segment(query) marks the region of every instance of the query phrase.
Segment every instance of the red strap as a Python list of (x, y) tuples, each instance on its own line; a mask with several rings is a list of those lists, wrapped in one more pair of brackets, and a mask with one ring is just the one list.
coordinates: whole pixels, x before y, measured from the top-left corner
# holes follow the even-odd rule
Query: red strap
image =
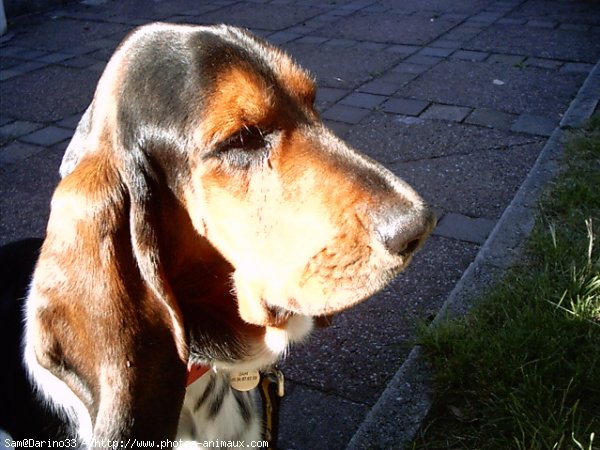
[(210, 365), (195, 365), (188, 362), (188, 367), (187, 382), (186, 387), (189, 386), (201, 377), (210, 370)]

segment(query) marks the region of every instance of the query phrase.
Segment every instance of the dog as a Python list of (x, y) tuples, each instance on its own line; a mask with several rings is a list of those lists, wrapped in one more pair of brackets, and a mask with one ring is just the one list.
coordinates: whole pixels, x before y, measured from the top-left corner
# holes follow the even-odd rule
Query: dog
[[(418, 194), (384, 167), (349, 147), (324, 126), (315, 108), (315, 81), (283, 52), (242, 29), (229, 26), (193, 26), (158, 23), (135, 29), (116, 50), (100, 79), (92, 101), (78, 125), (60, 166), (61, 180), (53, 195), (47, 231), (27, 297), (24, 356), (29, 375), (42, 395), (72, 424), (83, 448), (100, 446), (104, 442), (183, 440), (189, 448), (200, 448), (208, 440), (252, 442), (260, 439), (261, 422), (255, 410), (252, 391), (239, 391), (230, 385), (233, 372), (261, 370), (279, 359), (291, 344), (302, 340), (312, 331), (314, 318), (342, 311), (373, 295), (404, 269), (435, 226), (434, 214)], [(203, 366), (205, 374), (185, 389), (189, 372)]]

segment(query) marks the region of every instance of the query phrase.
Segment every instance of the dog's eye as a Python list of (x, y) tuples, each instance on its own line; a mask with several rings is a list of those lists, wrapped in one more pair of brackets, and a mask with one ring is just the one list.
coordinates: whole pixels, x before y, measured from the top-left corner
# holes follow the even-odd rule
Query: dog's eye
[(262, 131), (260, 128), (252, 126), (253, 127), (244, 127), (237, 132), (220, 143), (218, 146), (218, 151), (241, 150), (251, 151), (254, 150), (259, 150), (263, 148), (267, 145), (266, 137), (268, 133)]
[(218, 144), (215, 149), (214, 154), (223, 159), (233, 166), (241, 168), (248, 168), (253, 164), (263, 161), (266, 158), (271, 147), (271, 133), (254, 126), (245, 126), (237, 132)]

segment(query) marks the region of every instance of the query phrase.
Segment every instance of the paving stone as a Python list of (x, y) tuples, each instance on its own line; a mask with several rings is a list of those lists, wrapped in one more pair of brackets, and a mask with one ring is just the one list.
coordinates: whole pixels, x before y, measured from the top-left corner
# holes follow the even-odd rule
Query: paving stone
[(417, 53), (418, 55), (435, 57), (438, 58), (444, 58), (448, 56), (455, 51), (451, 48), (426, 47)]
[(455, 52), (449, 57), (452, 59), (465, 60), (477, 62), (479, 61), (483, 61), (488, 58), (489, 54), (484, 52), (474, 51), (459, 50)]
[(103, 48), (87, 54), (84, 56), (86, 57), (92, 58), (97, 61), (107, 62), (113, 54), (113, 50), (108, 48)]
[(433, 104), (419, 116), (425, 119), (445, 120), (457, 122), (461, 122), (471, 111), (471, 108), (457, 106), (445, 105)]
[[(356, 11), (349, 9), (337, 8), (333, 10), (325, 14), (327, 14), (335, 17), (339, 17), (348, 16), (354, 13)], [(287, 4), (287, 0), (281, 0), (282, 2), (286, 2)]]
[(420, 74), (426, 71), (429, 67), (419, 64), (412, 63), (406, 62), (402, 62), (394, 67), (392, 70), (396, 72), (415, 74)]
[(273, 44), (278, 45), (290, 42), (302, 37), (302, 35), (295, 33), (291, 33), (282, 31), (280, 32), (276, 32), (269, 35), (267, 39)]
[(443, 236), (449, 238), (479, 244), (483, 244), (496, 224), (496, 220), (484, 218), (474, 218), (452, 212), (444, 215), (434, 231), (435, 235)]
[(41, 21), (30, 27), (27, 34), (19, 37), (19, 43), (21, 45), (51, 52), (57, 52), (67, 48), (83, 45), (86, 43), (109, 36), (119, 36), (118, 40), (125, 35), (129, 27), (122, 24), (109, 23), (101, 21), (81, 21), (68, 18), (56, 18), (58, 19)]
[(417, 52), (421, 47), (420, 46), (408, 45), (393, 45), (386, 48), (386, 51), (406, 55), (410, 55)]
[[(10, 105), (11, 117), (17, 119), (35, 122), (52, 122), (82, 111), (89, 105), (99, 76), (91, 73), (87, 70), (73, 69), (52, 65), (42, 69), (15, 77), (0, 84), (0, 95), (2, 105)], [(44, 101), (39, 101), (42, 96)]]
[(0, 54), (0, 70), (3, 70), (8, 69), (17, 65), (21, 63), (22, 61), (18, 59), (14, 58), (9, 58), (3, 57), (1, 53)]
[[(468, 155), (495, 149), (515, 147), (544, 142), (545, 138), (495, 129), (490, 129), (463, 123), (426, 120), (421, 117), (389, 114), (381, 111), (375, 111), (357, 125), (353, 125), (347, 137), (349, 143), (366, 153), (373, 158), (389, 166), (399, 163), (419, 160), (434, 159), (455, 155)], [(377, 142), (376, 147), (371, 144)]]
[(470, 17), (467, 21), (467, 23), (472, 22), (476, 22), (488, 24), (492, 23), (502, 17), (503, 13), (493, 12), (482, 12)]
[(375, 52), (382, 51), (388, 47), (388, 45), (386, 44), (371, 42), (362, 42), (357, 45), (356, 48), (360, 50), (374, 51)]
[(354, 40), (346, 39), (333, 38), (335, 39), (331, 39), (326, 43), (330, 46), (341, 47), (353, 47), (357, 45), (358, 41)]
[(514, 9), (514, 4), (498, 2), (492, 4), (487, 6), (485, 10), (487, 12), (499, 12), (506, 13)]
[(364, 12), (373, 13), (384, 13), (389, 9), (384, 6), (375, 4), (374, 5), (367, 7), (363, 9)]
[(17, 57), (15, 58), (24, 59), (19, 55), (25, 54), (27, 54), (25, 53), (31, 50), (29, 49), (24, 47), (13, 45), (2, 46), (2, 56), (5, 57)]
[(32, 133), (21, 137), (19, 140), (32, 144), (49, 147), (72, 137), (73, 132), (74, 131), (54, 126), (48, 126)]
[(548, 69), (557, 69), (563, 65), (563, 62), (555, 60), (530, 57), (525, 60), (525, 65), (533, 67), (536, 67)]
[(57, 122), (57, 125), (63, 128), (74, 130), (77, 126), (81, 118), (82, 114), (78, 113), (77, 113)]
[(303, 44), (308, 44), (319, 45), (329, 40), (329, 38), (325, 38), (316, 36), (305, 36), (301, 38), (296, 42)]
[(24, 49), (17, 54), (15, 56), (21, 59), (29, 60), (33, 60), (38, 59), (43, 56), (48, 54), (46, 53), (48, 52), (32, 49)]
[(523, 62), (526, 57), (518, 55), (498, 54), (491, 54), (487, 60), (487, 62), (492, 63), (501, 63), (506, 64), (515, 65), (519, 64)]
[(43, 56), (36, 59), (39, 61), (50, 64), (57, 63), (63, 61), (72, 57), (73, 56), (65, 53), (48, 53)]
[(361, 50), (354, 47), (339, 47), (331, 46), (331, 41), (319, 46), (306, 45), (293, 42), (284, 46), (298, 62), (316, 76), (319, 86), (353, 89), (373, 79), (375, 74), (384, 73), (401, 59), (401, 55), (396, 55), (385, 52), (374, 52), (366, 50)]
[(317, 90), (316, 103), (320, 105), (330, 105), (336, 102), (343, 97), (349, 94), (350, 91), (344, 89), (340, 89), (324, 87), (319, 87)]
[(322, 116), (327, 119), (333, 120), (346, 123), (355, 124), (365, 117), (369, 114), (369, 110), (340, 104), (337, 104), (325, 111)]
[(62, 49), (60, 52), (69, 55), (72, 57), (80, 56), (89, 54), (98, 50), (98, 48), (92, 47), (86, 44), (81, 44), (83, 45), (78, 45)]
[(376, 95), (365, 93), (353, 93), (341, 100), (340, 103), (346, 105), (360, 108), (371, 109), (378, 106), (388, 98), (386, 96)]
[(494, 53), (518, 55), (575, 62), (584, 62), (594, 64), (600, 59), (600, 39), (591, 39), (588, 34), (569, 30), (536, 28), (533, 33), (531, 28), (518, 25), (505, 25), (493, 24), (463, 46), (464, 50), (476, 50)]
[(512, 131), (544, 136), (550, 136), (558, 124), (558, 120), (554, 120), (547, 117), (525, 114), (521, 114), (513, 124), (511, 129)]
[(420, 65), (430, 67), (435, 65), (442, 61), (442, 58), (430, 56), (425, 56), (420, 54), (416, 54), (406, 58), (405, 63), (410, 64)]
[(428, 102), (413, 99), (399, 98), (392, 98), (385, 102), (383, 106), (384, 110), (388, 112), (399, 114), (403, 114), (413, 116), (418, 116), (428, 106)]
[(538, 20), (531, 20), (527, 22), (527, 26), (535, 27), (536, 28), (540, 28), (551, 29), (556, 27), (557, 23), (552, 21)]
[(341, 139), (344, 139), (350, 128), (357, 125), (342, 122), (338, 122), (334, 120), (331, 120), (323, 118), (323, 122), (327, 128), (328, 128), (337, 136)]
[[(264, 30), (281, 31), (305, 23), (309, 26), (313, 26), (307, 20), (315, 16), (319, 12), (315, 7), (305, 6), (298, 3), (278, 4), (271, 4), (266, 7), (260, 7), (256, 5), (241, 2), (227, 6), (227, 8), (221, 9), (204, 14), (200, 17), (204, 23), (219, 23), (223, 22), (248, 28), (255, 28)], [(260, 8), (260, 14), (257, 14), (257, 8)]]
[(465, 119), (465, 123), (483, 126), (503, 130), (510, 130), (514, 122), (517, 118), (517, 115), (484, 108), (478, 108), (473, 110), (469, 116)]
[(331, 26), (331, 23), (338, 20), (336, 17), (320, 15), (308, 20), (302, 22), (302, 25), (312, 28), (316, 30), (327, 26)]
[(23, 73), (19, 72), (9, 69), (5, 70), (0, 70), (0, 81), (5, 81), (18, 76), (22, 74)]
[(379, 95), (391, 95), (398, 91), (399, 87), (398, 85), (391, 83), (384, 82), (379, 80), (375, 80), (367, 83), (357, 88), (358, 91)]
[[(504, 64), (486, 64), (448, 59), (435, 66), (398, 91), (395, 95), (443, 104), (455, 104), (476, 108), (485, 108), (518, 114), (525, 113), (542, 116), (557, 117), (566, 110), (584, 78), (581, 74), (562, 74), (557, 71), (552, 71), (535, 68), (520, 67)], [(499, 85), (493, 80), (500, 80), (505, 84)]]
[(420, 74), (416, 73), (402, 72), (389, 71), (376, 79), (382, 82), (391, 84), (395, 86), (397, 90), (411, 81), (416, 78)]
[[(0, 164), (0, 243), (4, 244), (12, 240), (33, 236), (44, 236), (47, 224), (51, 195), (58, 181), (58, 169), (63, 153), (18, 142), (9, 145), (14, 158), (4, 164)], [(3, 147), (0, 151), (1, 155), (8, 147)]]
[[(499, 218), (507, 205), (514, 196), (539, 154), (544, 142), (537, 139), (535, 143), (506, 148), (500, 146), (491, 149), (481, 150), (467, 154), (414, 161), (389, 165), (391, 170), (412, 186), (425, 198), (429, 200), (430, 205), (447, 212), (453, 212), (472, 217), (486, 217), (492, 219)], [(470, 145), (477, 145), (472, 140)]]
[(306, 26), (303, 22), (302, 24), (286, 29), (286, 31), (303, 35), (308, 35), (306, 36), (313, 34), (313, 36), (311, 37), (319, 38), (318, 36), (314, 36), (314, 34), (317, 29), (317, 28)]
[(520, 3), (517, 8), (510, 12), (509, 17), (522, 18), (530, 20), (536, 20), (542, 18), (548, 20), (559, 22), (582, 23), (597, 23), (600, 18), (600, 12), (594, 2), (580, 1), (528, 1)]
[(560, 70), (563, 73), (580, 73), (587, 74), (591, 71), (594, 66), (593, 64), (581, 63), (565, 63)]
[(433, 21), (427, 16), (413, 16), (409, 17), (396, 13), (397, 6), (393, 13), (378, 14), (359, 12), (338, 21), (334, 27), (328, 27), (320, 30), (320, 34), (334, 38), (354, 39), (361, 41), (368, 41), (393, 44), (410, 45), (424, 45), (439, 37), (460, 22), (459, 20), (439, 19)]
[(590, 26), (586, 24), (585, 24), (564, 23), (559, 25), (559, 28), (563, 30), (569, 30), (583, 32), (587, 32), (590, 30)]
[(43, 127), (43, 125), (39, 123), (19, 120), (18, 120), (6, 125), (0, 127), (0, 135), (9, 136), (14, 138), (22, 136), (30, 133)]
[(343, 139), (344, 139), (350, 128), (355, 125), (347, 123), (340, 122), (333, 120), (324, 119), (325, 124), (330, 130), (334, 132), (335, 135)]
[[(319, 389), (312, 389), (301, 383), (288, 382), (286, 377), (286, 401), (281, 403), (280, 422), (278, 446), (284, 449), (298, 449), (301, 441), (303, 448), (323, 449), (345, 448), (346, 443), (350, 440), (355, 430), (359, 426), (369, 409), (368, 405), (360, 405), (335, 395), (328, 395)], [(299, 406), (306, 416), (306, 421), (302, 426), (298, 426), (297, 419), (297, 410)], [(322, 416), (321, 410), (323, 404), (327, 404), (331, 411), (336, 411), (336, 414), (329, 414)], [(307, 434), (305, 430), (313, 430)]]
[(109, 0), (82, 0), (81, 3), (88, 6), (97, 6), (105, 4)]
[(452, 49), (457, 49), (461, 47), (462, 43), (463, 42), (441, 38), (437, 40), (430, 44), (431, 47), (439, 48)]
[(15, 141), (1, 148), (0, 149), (0, 166), (4, 164), (14, 163), (20, 161), (38, 153), (44, 150), (45, 148), (40, 146), (28, 144), (21, 142)]
[(346, 10), (357, 11), (363, 9), (368, 6), (372, 5), (372, 1), (368, 0), (360, 0), (356, 1), (353, 1), (347, 4), (341, 6), (342, 9)]
[(497, 24), (508, 25), (522, 25), (526, 23), (527, 21), (526, 19), (506, 18), (502, 18), (497, 21)]
[(479, 34), (483, 29), (482, 27), (474, 26), (474, 24), (469, 24), (465, 23), (453, 29), (443, 37), (450, 39), (457, 40), (468, 40), (473, 38)]
[(95, 59), (87, 56), (79, 56), (81, 57), (71, 58), (63, 61), (59, 64), (66, 67), (79, 68), (85, 68), (93, 65), (99, 62)]
[(44, 67), (48, 65), (47, 64), (43, 62), (35, 61), (29, 61), (17, 65), (12, 67), (10, 70), (15, 72), (22, 73), (27, 73)]
[(451, 13), (447, 13), (440, 16), (441, 19), (452, 20), (456, 20), (460, 22), (461, 22), (469, 18), (469, 14)]
[(475, 14), (490, 4), (490, 0), (430, 0), (426, 1), (420, 0), (403, 0), (400, 2), (397, 0), (380, 0), (378, 4), (397, 11), (401, 11), (407, 14), (411, 14), (415, 12), (426, 14), (426, 17), (431, 17), (431, 12), (436, 11), (443, 12), (447, 14), (457, 14), (462, 16)]

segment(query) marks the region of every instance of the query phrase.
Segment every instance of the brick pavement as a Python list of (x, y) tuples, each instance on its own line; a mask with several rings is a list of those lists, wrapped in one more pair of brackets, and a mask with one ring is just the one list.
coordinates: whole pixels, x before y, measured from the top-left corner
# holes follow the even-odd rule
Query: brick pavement
[(317, 334), (305, 345), (294, 349), (284, 365), (288, 379), (288, 396), (284, 402), (281, 439), (284, 448), (343, 449), (411, 349), (417, 321), (430, 321), (476, 254), (522, 182), (583, 81), (600, 57), (600, 7), (592, 2), (552, 0), (299, 0), (228, 0), (148, 2), (98, 0), (72, 3), (63, 8), (10, 21), (8, 34), (0, 39), (0, 243), (25, 236), (42, 235), (60, 158), (108, 58), (120, 41), (133, 26), (157, 20), (196, 24), (226, 22), (244, 26), (286, 49), (316, 76), (320, 89), (316, 100), (323, 117), (335, 132), (415, 186), (432, 204), (440, 218), (439, 227), (411, 267), (380, 295), (337, 317), (333, 326)]

